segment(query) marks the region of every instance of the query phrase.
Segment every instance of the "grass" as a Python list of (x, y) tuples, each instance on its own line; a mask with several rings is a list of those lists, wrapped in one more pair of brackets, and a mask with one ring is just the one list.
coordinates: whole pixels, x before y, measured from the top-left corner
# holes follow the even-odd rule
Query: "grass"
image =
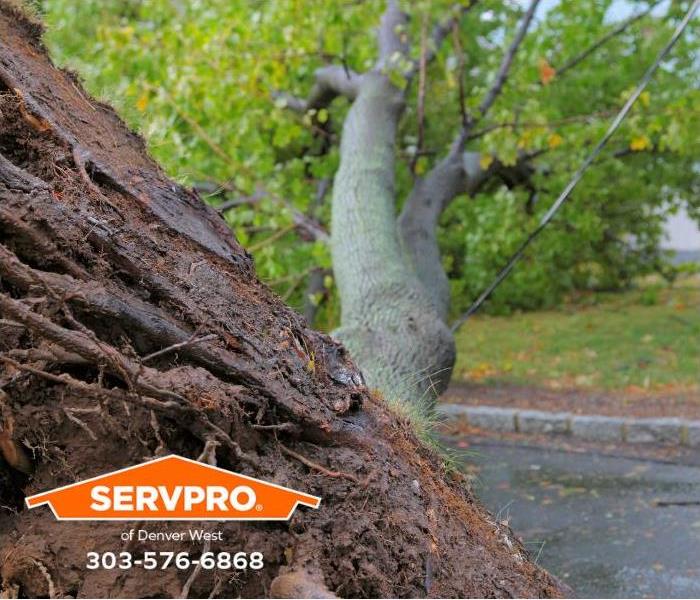
[(649, 282), (632, 291), (618, 294), (606, 294), (587, 297), (585, 302), (565, 306), (558, 310), (519, 314), (508, 317), (477, 316), (464, 325), (457, 337), (458, 357), (453, 381), (466, 380), (487, 383), (504, 382), (541, 385), (553, 388), (577, 387), (584, 388), (666, 391), (696, 388), (700, 382), (700, 280), (696, 277), (677, 282), (672, 288)]
[(440, 421), (437, 413), (425, 406), (417, 405), (411, 402), (404, 402), (397, 398), (388, 399), (378, 390), (370, 390), (375, 402), (385, 405), (391, 413), (404, 423), (408, 425), (415, 434), (420, 443), (438, 456), (441, 461), (442, 467), (445, 473), (459, 472), (464, 459), (468, 453), (461, 449), (457, 449), (443, 441), (440, 437), (439, 427)]

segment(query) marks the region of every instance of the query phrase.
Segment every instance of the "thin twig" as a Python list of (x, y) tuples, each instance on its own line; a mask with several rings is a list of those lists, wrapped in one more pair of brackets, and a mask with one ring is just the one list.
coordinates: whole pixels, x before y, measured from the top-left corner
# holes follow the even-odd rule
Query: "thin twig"
[[(511, 121), (488, 125), (470, 134), (467, 139), (472, 140), (477, 139), (493, 131), (500, 129), (544, 129), (578, 122), (582, 121), (586, 122), (596, 118), (603, 118), (611, 116), (616, 113), (614, 109), (608, 109), (589, 113), (578, 114), (544, 122), (527, 121), (523, 122)], [(645, 113), (652, 115), (655, 113)]]
[[(456, 14), (445, 21), (436, 23), (432, 31), (430, 38), (430, 44), (427, 50), (426, 57), (426, 61), (429, 65), (435, 59), (444, 41), (454, 27), (458, 27), (462, 19), (478, 2), (478, 0), (473, 0), (469, 2), (461, 3), (455, 7)], [(419, 61), (414, 61), (411, 70), (408, 74), (410, 77), (419, 67)]]
[(306, 269), (301, 273), (292, 273), (278, 278), (266, 280), (265, 278), (264, 282), (269, 286), (276, 286), (285, 283), (293, 283), (297, 281), (299, 277), (305, 277), (307, 276), (318, 267), (313, 266)]
[(305, 271), (296, 277), (292, 283), (282, 296), (281, 299), (286, 303), (292, 295), (305, 279), (309, 273), (309, 271)]
[(172, 97), (162, 88), (157, 88), (148, 83), (145, 83), (145, 88), (154, 93), (160, 93), (166, 101), (184, 121), (188, 124), (209, 147), (210, 149), (230, 166), (239, 171), (239, 165), (236, 164), (231, 157), (206, 131), (199, 122), (182, 109)]
[(247, 248), (248, 252), (254, 252), (266, 246), (287, 234), (296, 227), (295, 223), (290, 224), (290, 225), (283, 227), (276, 232), (264, 239), (256, 243), (251, 245)]
[(466, 102), (464, 84), (464, 55), (460, 37), (459, 24), (456, 20), (453, 27), (453, 41), (458, 60), (458, 81), (459, 103), (461, 122), (462, 128), (466, 128), (468, 121), (466, 109)]
[(250, 195), (234, 198), (224, 202), (216, 207), (217, 211), (222, 214), (231, 209), (232, 208), (243, 205), (253, 205), (258, 203), (266, 197), (262, 189), (258, 187), (254, 193)]
[[(216, 208), (222, 214), (228, 210), (242, 204), (256, 204), (262, 200), (266, 199), (288, 210), (291, 214), (294, 227), (305, 233), (314, 240), (325, 242), (329, 242), (329, 237), (328, 233), (318, 221), (312, 217), (298, 210), (291, 202), (272, 193), (259, 184), (254, 195), (244, 196), (224, 203)], [(260, 244), (265, 244), (267, 240), (263, 240)]]

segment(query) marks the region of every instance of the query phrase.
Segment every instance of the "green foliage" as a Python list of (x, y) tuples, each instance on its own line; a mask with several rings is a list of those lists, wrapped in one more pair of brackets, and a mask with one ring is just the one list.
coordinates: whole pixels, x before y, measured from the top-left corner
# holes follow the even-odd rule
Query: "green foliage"
[(659, 295), (660, 289), (656, 286), (652, 286), (643, 290), (643, 291), (640, 295), (639, 301), (641, 305), (646, 306), (653, 306), (659, 304)]
[[(57, 62), (78, 70), (91, 92), (116, 105), (131, 125), (145, 136), (154, 155), (179, 181), (217, 191), (206, 199), (214, 205), (231, 198), (255, 196), (256, 201), (226, 212), (225, 218), (241, 242), (252, 250), (260, 274), (294, 305), (302, 306), (305, 281), (313, 266), (330, 267), (328, 248), (294, 228), (291, 206), (324, 224), (329, 220), (328, 200), (317, 202), (318, 181), (332, 178), (338, 164), (338, 137), (348, 105), (345, 100), (306, 115), (294, 115), (274, 93), (281, 91), (304, 97), (313, 85), (314, 70), (326, 64), (344, 64), (357, 71), (368, 70), (376, 60), (375, 30), (385, 2), (206, 0), (44, 0), (40, 4), (49, 27), (47, 41)], [(536, 202), (529, 202), (530, 191), (496, 182), (473, 198), (458, 198), (441, 219), (441, 242), (454, 293), (454, 312), (461, 312), (485, 285), (555, 197), (670, 34), (688, 1), (672, 3), (670, 10), (641, 20), (560, 78), (555, 69), (610, 30), (611, 0), (561, 2), (542, 15), (518, 52), (506, 87), (468, 148), (482, 153), (482, 165), (493, 159), (512, 166), (520, 153), (542, 150), (532, 182), (537, 189)], [(663, 268), (658, 246), (664, 215), (684, 204), (700, 219), (700, 177), (696, 164), (700, 134), (700, 98), (697, 65), (697, 32), (681, 41), (605, 154), (591, 170), (570, 203), (497, 294), (489, 308), (500, 312), (554, 305), (574, 289), (625, 287), (634, 276)], [(453, 36), (448, 36), (427, 73), (424, 150), (416, 165), (418, 174), (426, 172), (445, 152), (460, 123), (458, 80), (464, 78), (467, 109), (473, 113), (489, 87), (521, 14), (518, 4), (486, 0), (470, 11), (460, 26), (464, 73)], [(416, 83), (410, 89), (398, 141), (397, 191), (400, 202), (414, 182), (409, 166), (418, 144)], [(429, 24), (448, 18), (454, 8), (451, 0), (403, 3), (412, 16), (408, 32), (417, 58), (424, 14)], [(337, 318), (338, 304), (331, 290), (316, 323), (331, 329)], [(401, 65), (394, 65), (390, 74), (401, 86)], [(638, 12), (648, 4), (633, 2)]]

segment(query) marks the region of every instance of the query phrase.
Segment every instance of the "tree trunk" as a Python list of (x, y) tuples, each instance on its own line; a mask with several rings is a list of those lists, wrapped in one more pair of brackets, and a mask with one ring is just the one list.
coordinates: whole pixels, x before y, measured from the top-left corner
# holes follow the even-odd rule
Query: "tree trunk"
[(436, 165), (427, 176), (417, 180), (404, 205), (398, 220), (399, 233), (403, 248), (424, 288), (428, 291), (438, 314), (443, 321), (447, 322), (450, 303), (450, 291), (448, 278), (443, 267), (438, 241), (438, 222), (445, 208), (458, 196), (463, 193), (473, 194), (490, 174), (479, 167), (479, 154), (475, 152), (462, 152), (462, 144), (459, 139), (447, 156)]
[(365, 375), (369, 386), (381, 390), (388, 399), (418, 405), (431, 404), (449, 381), (455, 357), (454, 339), (401, 247), (396, 226), (394, 183), (396, 127), (403, 108), (403, 94), (381, 73), (369, 73), (364, 75), (356, 98), (345, 120), (340, 151), (341, 159), (333, 190), (331, 246), (334, 272), (342, 305), (341, 328), (334, 333), (348, 348)]
[[(551, 577), (530, 562), (521, 544), (476, 503), (458, 474), (446, 474), (437, 456), (418, 441), (408, 425), (368, 392), (342, 346), (311, 329), (257, 280), (251, 260), (216, 213), (194, 194), (170, 181), (149, 157), (140, 138), (126, 128), (110, 108), (89, 98), (72, 75), (53, 68), (39, 39), (39, 28), (5, 0), (0, 0), (0, 448), (0, 596), (104, 597), (239, 596), (552, 596), (561, 592)], [(288, 523), (217, 523), (225, 541), (212, 543), (211, 550), (263, 551), (266, 567), (254, 575), (244, 572), (236, 578), (203, 569), (197, 576), (177, 568), (143, 573), (85, 569), (86, 551), (117, 552), (128, 549), (120, 539), (125, 523), (57, 522), (48, 509), (23, 510), (23, 497), (172, 452), (194, 458), (213, 446), (217, 465), (323, 497), (319, 510), (298, 509)], [(353, 194), (371, 193), (376, 202), (367, 217), (343, 223), (341, 213), (334, 214), (334, 252), (349, 255), (337, 274), (345, 291), (353, 276), (353, 259), (372, 260), (352, 239), (353, 233), (391, 216), (386, 202), (391, 194), (390, 146), (397, 108), (381, 81), (366, 87), (352, 112), (386, 110), (373, 135), (351, 115), (344, 147), (355, 152), (372, 142), (357, 172), (341, 169), (338, 187), (351, 191), (359, 176), (375, 183)], [(410, 330), (424, 327), (422, 310), (430, 304), (398, 259), (390, 281), (363, 274), (356, 302), (344, 306), (345, 339), (355, 346), (373, 322), (363, 318), (363, 307), (381, 301), (381, 289), (406, 308), (380, 317), (397, 331), (394, 339), (376, 339), (382, 352), (406, 352), (391, 344), (410, 345)], [(394, 231), (377, 261), (398, 258), (398, 239)], [(128, 550), (200, 551), (182, 541), (160, 549), (133, 544)], [(169, 525), (150, 523), (148, 530), (172, 529)], [(203, 525), (185, 522), (178, 530)]]

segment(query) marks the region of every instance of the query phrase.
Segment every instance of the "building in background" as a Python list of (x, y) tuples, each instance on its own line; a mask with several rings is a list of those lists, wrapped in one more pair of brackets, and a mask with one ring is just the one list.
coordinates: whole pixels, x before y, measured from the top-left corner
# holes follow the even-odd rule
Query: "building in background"
[(663, 248), (675, 251), (674, 263), (696, 262), (700, 263), (700, 229), (697, 223), (691, 219), (684, 210), (680, 210), (676, 215), (672, 215), (665, 224), (666, 238), (662, 243)]

